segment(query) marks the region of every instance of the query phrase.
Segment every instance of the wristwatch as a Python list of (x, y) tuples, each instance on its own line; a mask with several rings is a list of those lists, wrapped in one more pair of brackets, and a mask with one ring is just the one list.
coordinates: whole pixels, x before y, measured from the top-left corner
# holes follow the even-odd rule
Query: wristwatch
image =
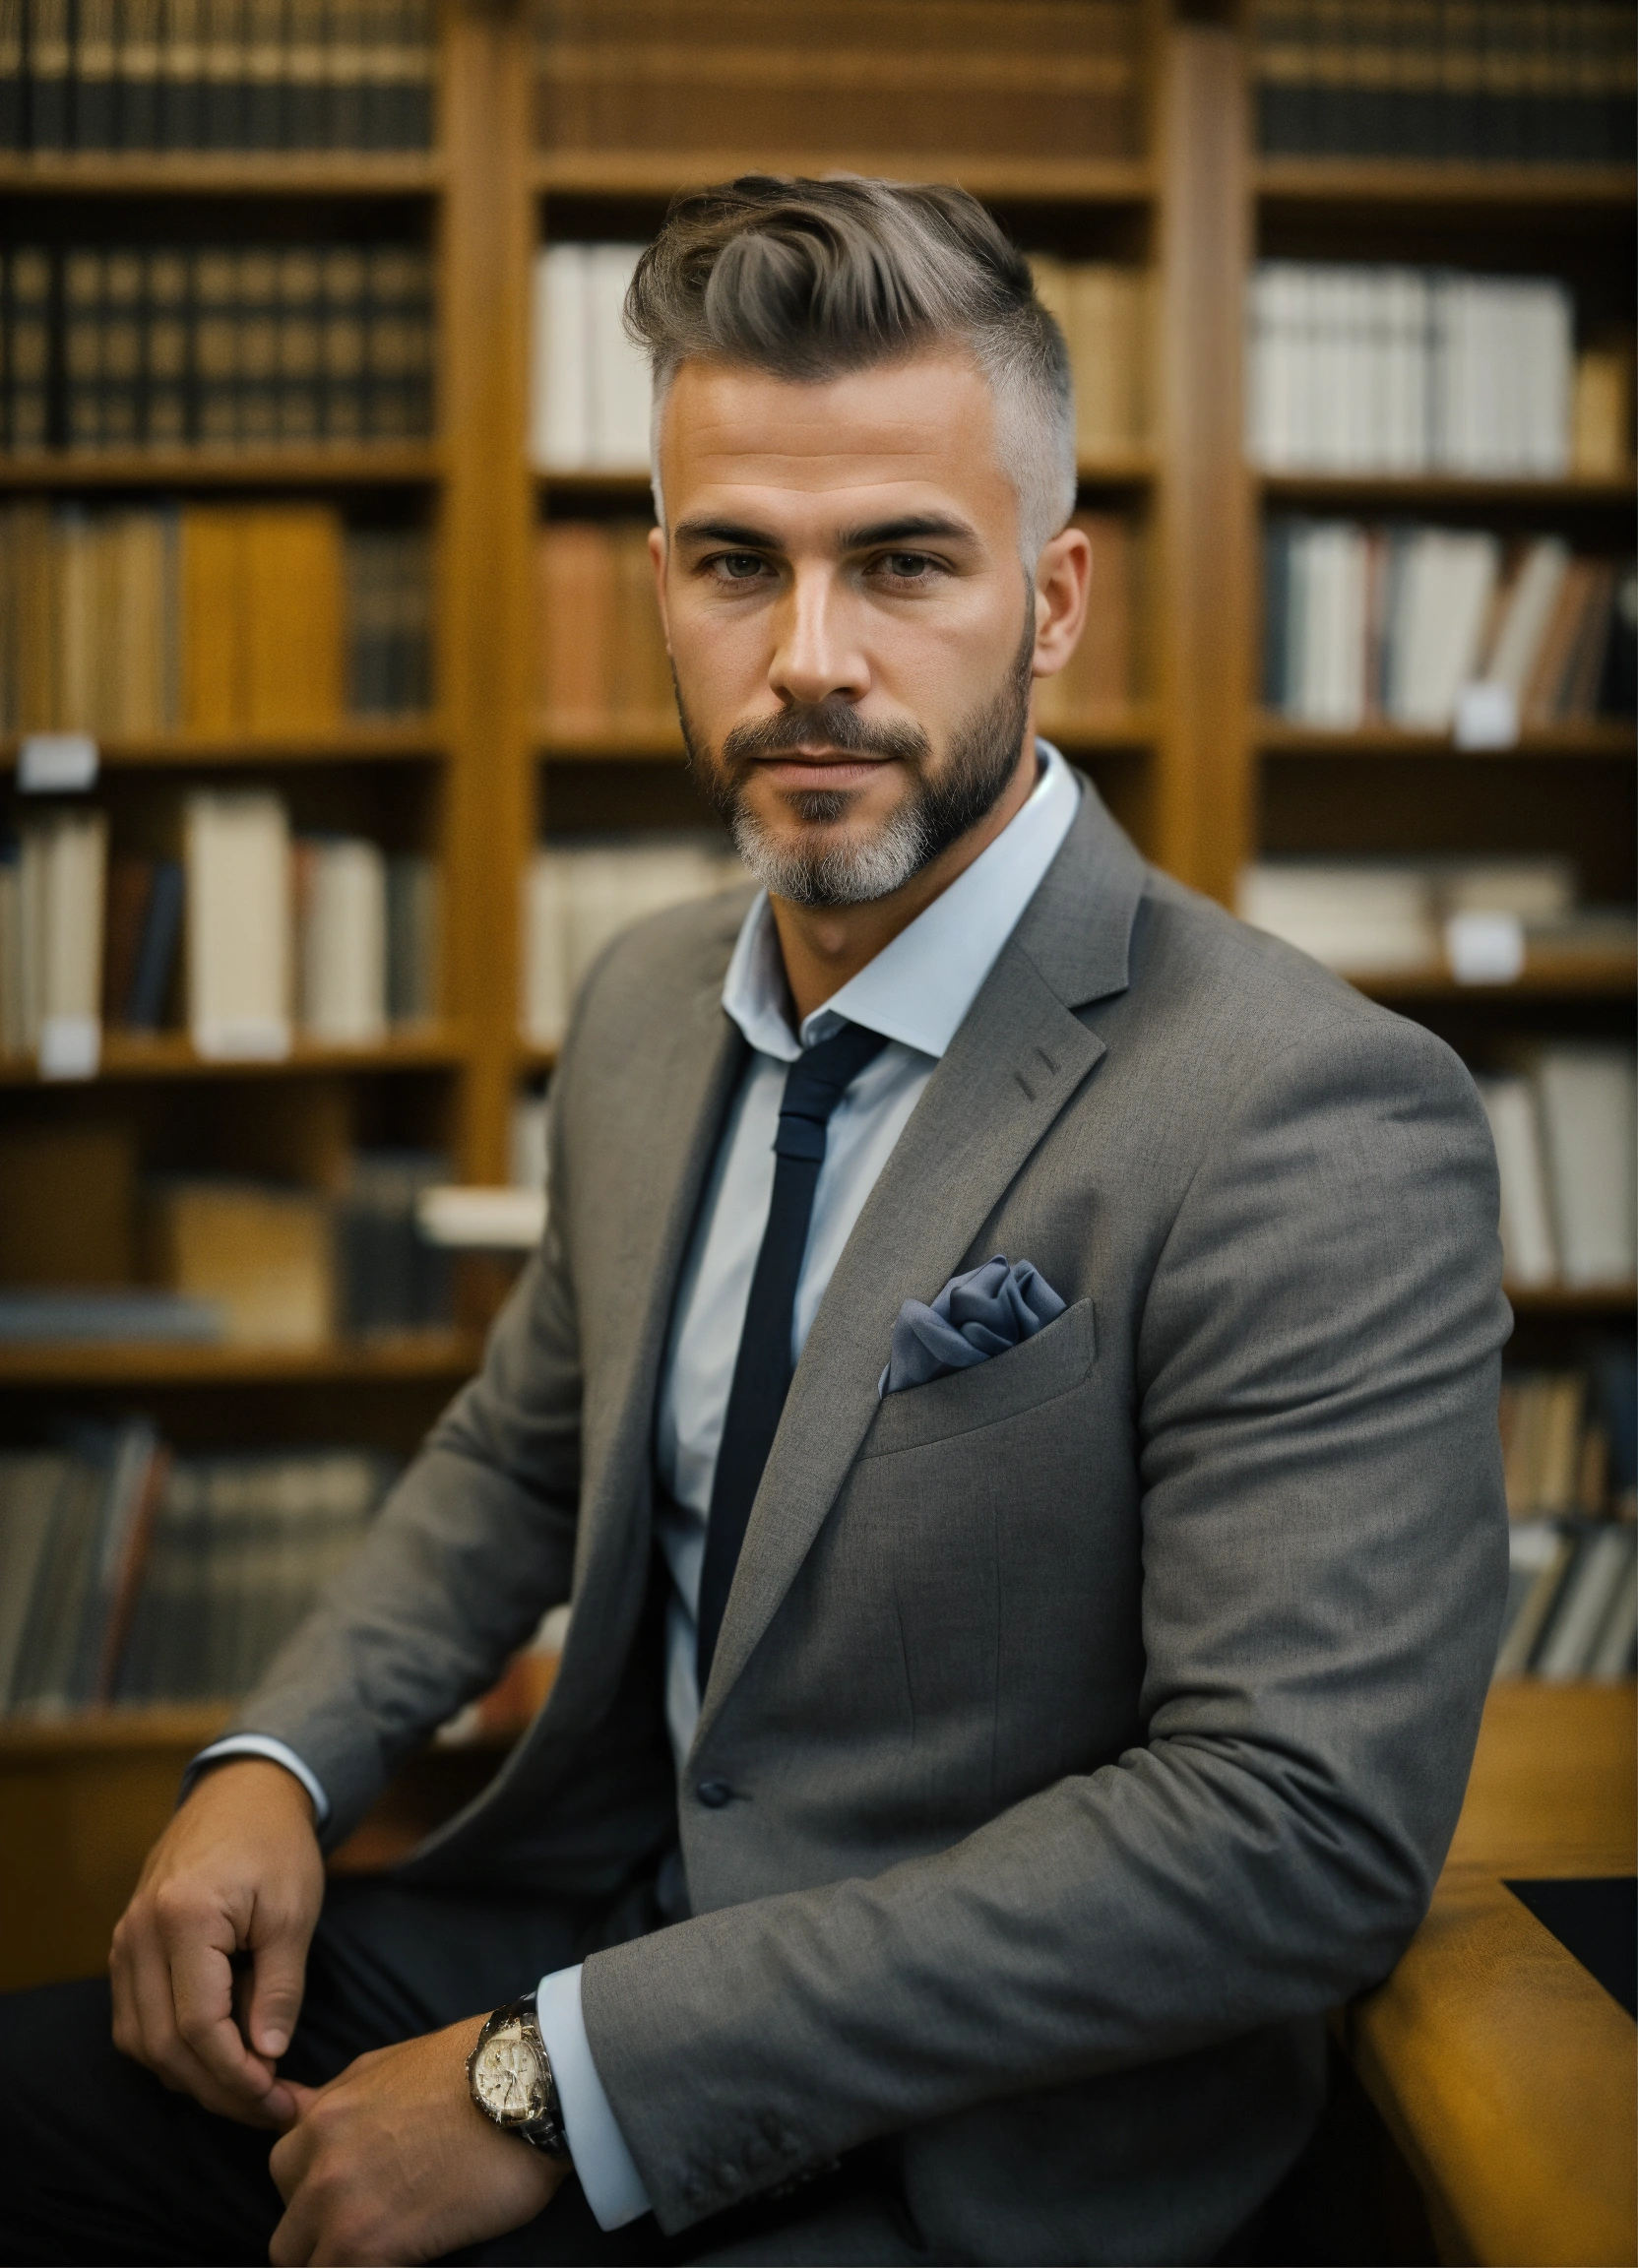
[(492, 2123), (550, 2157), (566, 2162), (570, 2155), (550, 2060), (538, 2027), (534, 1991), (497, 2009), (486, 2020), (466, 2065), (472, 2101)]

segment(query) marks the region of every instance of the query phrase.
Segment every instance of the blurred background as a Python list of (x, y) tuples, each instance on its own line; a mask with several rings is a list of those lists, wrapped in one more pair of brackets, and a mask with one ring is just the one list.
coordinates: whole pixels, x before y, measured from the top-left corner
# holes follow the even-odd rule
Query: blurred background
[[(1627, 0), (0, 0), (0, 1967), (8, 1984), (93, 1968), (184, 1758), (225, 1718), (463, 1377), (541, 1221), (551, 1069), (580, 973), (614, 928), (738, 871), (686, 779), (646, 562), (648, 380), (618, 322), (630, 269), (675, 189), (751, 169), (949, 178), (983, 198), (1029, 254), (1073, 353), (1093, 620), (1072, 668), (1041, 689), (1040, 719), (1152, 857), (1446, 1037), (1479, 1076), (1497, 1141), (1515, 1332), (1501, 1405), (1515, 1579), (1498, 1670), (1508, 1685), (1630, 1691), (1634, 1658), (1634, 10)], [(492, 1764), (548, 1684), (561, 1621), (451, 1733), (356, 1862), (390, 1852)]]

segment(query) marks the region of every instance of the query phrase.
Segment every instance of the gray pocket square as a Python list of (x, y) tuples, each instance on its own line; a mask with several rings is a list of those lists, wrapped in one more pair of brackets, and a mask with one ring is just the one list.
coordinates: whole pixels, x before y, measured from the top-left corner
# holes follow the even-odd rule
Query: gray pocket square
[(930, 1305), (914, 1299), (905, 1301), (893, 1328), (890, 1360), (878, 1383), (879, 1397), (913, 1387), (984, 1361), (1025, 1341), (1066, 1311), (1066, 1303), (1027, 1260), (1014, 1265), (998, 1255), (971, 1272), (951, 1278)]

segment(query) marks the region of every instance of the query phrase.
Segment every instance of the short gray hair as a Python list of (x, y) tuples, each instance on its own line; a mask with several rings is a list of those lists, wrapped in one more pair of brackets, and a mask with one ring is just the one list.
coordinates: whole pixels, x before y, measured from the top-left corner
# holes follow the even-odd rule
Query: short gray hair
[(654, 380), (653, 464), (657, 507), (663, 521), (658, 451), (661, 412), (676, 369), (691, 357), (756, 368), (788, 380), (812, 382), (886, 363), (946, 343), (969, 350), (990, 385), (995, 405), (997, 454), (1019, 496), (1021, 551), (1029, 568), (1073, 512), (1076, 492), (1075, 420), (1069, 361), (1062, 332), (1036, 296), (1028, 263), (984, 208), (960, 188), (846, 176), (817, 179), (749, 175), (674, 198), (662, 230), (641, 256), (625, 302), (625, 329), (650, 357)]

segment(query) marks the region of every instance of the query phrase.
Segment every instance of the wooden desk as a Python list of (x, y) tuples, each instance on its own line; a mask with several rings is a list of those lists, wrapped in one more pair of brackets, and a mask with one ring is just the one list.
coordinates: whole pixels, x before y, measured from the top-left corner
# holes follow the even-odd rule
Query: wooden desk
[(1391, 1979), (1345, 2013), (1342, 2034), (1354, 2067), (1421, 2186), (1443, 2261), (1599, 2268), (1638, 2258), (1638, 2026), (1504, 1886), (1504, 1879), (1632, 1873), (1638, 1830), (1634, 1687), (1549, 1686), (1520, 1680), (1492, 1690), (1460, 1827), (1427, 1918)]

